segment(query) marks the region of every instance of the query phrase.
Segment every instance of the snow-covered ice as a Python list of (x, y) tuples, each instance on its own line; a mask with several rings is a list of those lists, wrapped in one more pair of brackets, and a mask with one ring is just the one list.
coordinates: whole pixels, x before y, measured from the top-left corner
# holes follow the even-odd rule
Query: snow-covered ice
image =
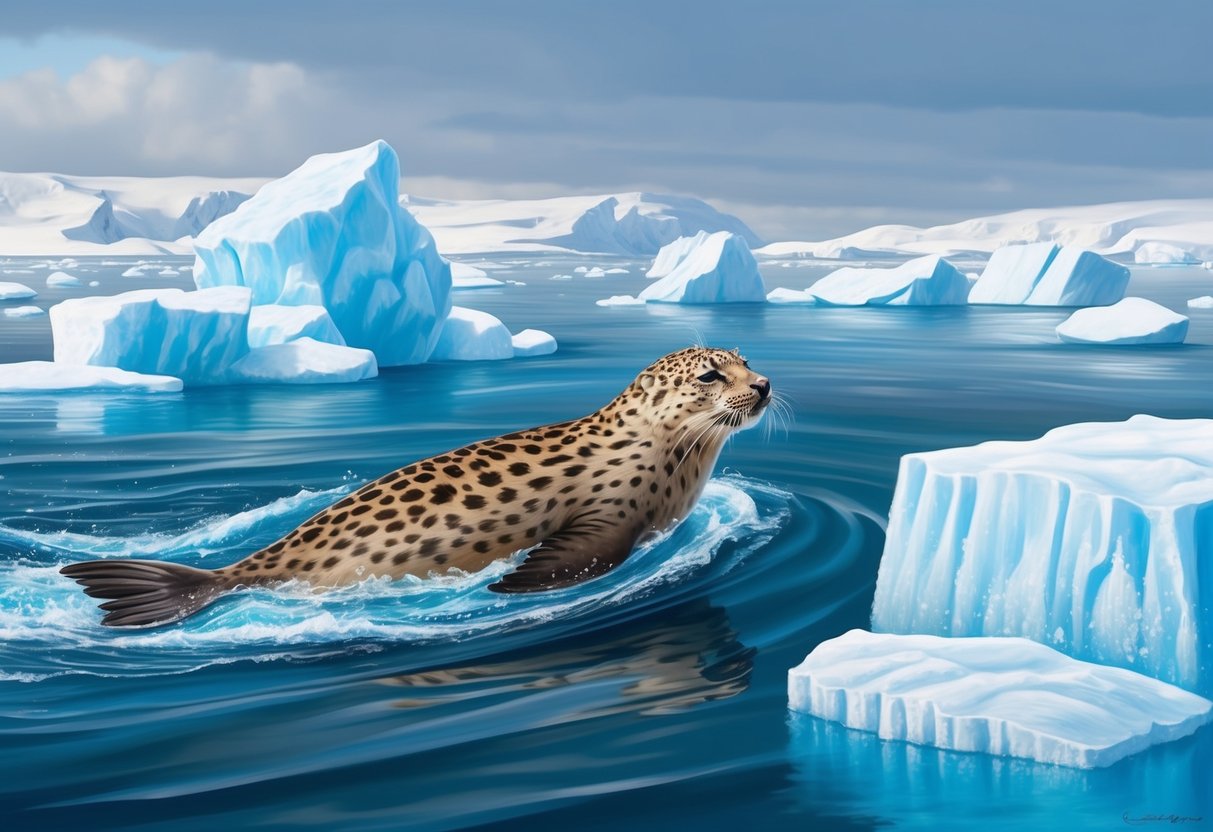
[(382, 140), (351, 151), (313, 156), (289, 175), (269, 183), (236, 210), (212, 223), (195, 240), (194, 282), (201, 288), (228, 285), (249, 285), (255, 304), (324, 305), (348, 344), (373, 350), (381, 367), (419, 363), (429, 358), (450, 305), (451, 267), (436, 251), (432, 237), (398, 202), (399, 163), (395, 151)]
[(1169, 420), (1139, 414), (1124, 422), (1074, 424), (1052, 430), (1039, 439), (1021, 442), (995, 441), (975, 446), (905, 455), (901, 461), (873, 606), (872, 625), (878, 631), (958, 636), (1015, 635), (1048, 644), (1076, 658), (1132, 669), (1208, 696), (1213, 690), (1213, 611), (1209, 564), (1213, 556), (1213, 419)]
[(269, 304), (251, 307), (248, 328), (248, 345), (253, 348), (286, 343), (306, 337), (323, 342), (343, 346), (345, 342), (325, 308), (313, 305), (291, 306)]
[(278, 343), (253, 349), (231, 368), (231, 380), (258, 383), (274, 382), (296, 384), (347, 383), (377, 377), (378, 369), (374, 353), (368, 350), (319, 341), (309, 337), (301, 337), (286, 343)]
[(9, 318), (22, 318), (39, 317), (46, 314), (44, 310), (38, 306), (28, 305), (3, 308), (3, 314)]
[(511, 334), (501, 321), (489, 313), (457, 306), (453, 306), (444, 324), (437, 344), (431, 356), (432, 360), (463, 360), (467, 361), (508, 359), (514, 356)]
[(614, 306), (623, 306), (644, 305), (645, 301), (637, 297), (629, 295), (617, 295), (602, 299), (596, 300), (596, 305), (605, 307)]
[(521, 357), (539, 356), (554, 353), (557, 349), (557, 340), (547, 332), (534, 329), (526, 329), (513, 335), (511, 339), (514, 357)]
[(818, 304), (834, 306), (889, 305), (961, 305), (965, 303), (971, 286), (965, 275), (948, 261), (936, 256), (928, 256), (912, 260), (894, 268), (867, 268), (845, 267), (828, 274), (808, 289)]
[(70, 274), (60, 271), (55, 271), (47, 277), (46, 284), (48, 288), (54, 287), (67, 288), (81, 287), (83, 284), (78, 278)]
[(122, 272), (121, 276), (126, 277), (144, 277), (145, 275), (144, 268), (139, 266), (132, 266)]
[(1138, 247), (1134, 253), (1134, 262), (1140, 264), (1193, 265), (1199, 264), (1200, 260), (1190, 252), (1174, 244), (1153, 241), (1145, 243)]
[(1213, 309), (1213, 296), (1207, 295), (1187, 300), (1187, 306), (1190, 308), (1205, 309)]
[(28, 286), (20, 283), (10, 282), (0, 282), (0, 300), (19, 300), (30, 299), (37, 296), (37, 292)]
[(656, 256), (653, 263), (646, 272), (646, 277), (657, 279), (664, 277), (672, 271), (696, 248), (703, 244), (709, 235), (708, 231), (700, 231), (693, 236), (681, 237), (662, 247)]
[(1132, 345), (1183, 344), (1189, 325), (1189, 318), (1149, 300), (1136, 297), (1128, 297), (1110, 306), (1089, 307), (1078, 310), (1056, 327), (1056, 333), (1063, 342), (1087, 344)]
[(1035, 243), (1033, 244), (1004, 246), (993, 253), (969, 294), (969, 304), (1025, 304), (1039, 281), (1060, 250), (1059, 246), (1053, 243)]
[(181, 380), (170, 376), (143, 374), (107, 367), (72, 365), (42, 361), (29, 361), (16, 363), (0, 364), (0, 393), (76, 392), (83, 391), (179, 392), (184, 387)]
[(780, 304), (805, 304), (810, 305), (815, 304), (816, 300), (812, 293), (808, 289), (800, 290), (778, 287), (767, 294), (766, 298), (769, 303)]
[(638, 299), (647, 302), (694, 304), (708, 304), (738, 302), (764, 302), (766, 290), (755, 259), (744, 237), (725, 231), (695, 236), (696, 242), (666, 275), (648, 286), (639, 294)]
[(175, 288), (138, 290), (115, 295), (68, 299), (50, 309), (55, 362), (115, 367), (142, 373), (176, 376), (191, 384), (224, 383), (229, 367), (248, 352), (249, 289), (241, 287), (223, 287), (187, 292)]
[(1127, 670), (1078, 661), (1041, 644), (1022, 638), (943, 638), (927, 635), (886, 635), (854, 630), (818, 645), (801, 664), (789, 671), (789, 707), (883, 737), (951, 750), (1033, 759), (1044, 763), (1083, 768), (1104, 767), (1148, 747), (1187, 736), (1209, 721), (1212, 702), (1185, 690)]

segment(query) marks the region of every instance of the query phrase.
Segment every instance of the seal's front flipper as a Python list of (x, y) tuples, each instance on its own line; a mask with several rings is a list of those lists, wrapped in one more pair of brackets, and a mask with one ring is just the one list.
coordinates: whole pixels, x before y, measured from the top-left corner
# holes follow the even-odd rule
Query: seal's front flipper
[(637, 536), (633, 530), (601, 525), (591, 521), (569, 527), (550, 536), (529, 553), (524, 562), (515, 570), (488, 587), (492, 591), (503, 593), (519, 593), (549, 590), (569, 586), (600, 576), (616, 566), (630, 555)]
[(108, 600), (99, 607), (107, 612), (101, 624), (112, 626), (149, 626), (171, 623), (193, 614), (209, 604), (228, 588), (228, 581), (214, 572), (167, 562), (123, 559), (81, 562), (64, 567), (59, 572), (83, 585), (87, 595)]

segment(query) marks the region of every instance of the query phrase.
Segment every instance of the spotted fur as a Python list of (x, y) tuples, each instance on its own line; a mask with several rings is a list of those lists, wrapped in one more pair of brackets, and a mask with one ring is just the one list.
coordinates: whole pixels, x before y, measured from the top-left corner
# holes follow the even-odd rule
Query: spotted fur
[(274, 543), (236, 563), (211, 573), (223, 590), (300, 579), (321, 587), (335, 587), (374, 577), (424, 576), (453, 569), (474, 572), (519, 550), (533, 548), (524, 564), (491, 587), (502, 592), (532, 591), (568, 585), (601, 575), (625, 559), (639, 541), (667, 529), (687, 516), (702, 491), (727, 435), (757, 423), (770, 400), (768, 380), (752, 372), (737, 351), (693, 347), (666, 356), (647, 368), (609, 404), (584, 418), (502, 435), (418, 461), (380, 477), (326, 508)]

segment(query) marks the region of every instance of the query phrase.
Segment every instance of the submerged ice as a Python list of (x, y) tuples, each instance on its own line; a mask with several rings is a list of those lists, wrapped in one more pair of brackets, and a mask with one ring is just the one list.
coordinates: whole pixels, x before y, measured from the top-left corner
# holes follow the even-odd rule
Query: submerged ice
[(1152, 745), (1187, 736), (1209, 721), (1212, 703), (1202, 697), (1131, 671), (1074, 660), (1048, 647), (1023, 638), (943, 638), (925, 635), (886, 635), (854, 630), (818, 645), (802, 664), (789, 671), (789, 707), (883, 737), (952, 750), (1025, 758), (1047, 763), (1084, 768), (1103, 767)]
[(923, 633), (950, 636), (1023, 636), (1077, 658), (1130, 669), (1205, 695), (1213, 694), (1213, 591), (1208, 564), (1213, 556), (1213, 420), (1168, 420), (1140, 414), (1124, 422), (1076, 424), (1058, 428), (1031, 442), (999, 442), (907, 455), (901, 461), (873, 606), (872, 628), (888, 633)]

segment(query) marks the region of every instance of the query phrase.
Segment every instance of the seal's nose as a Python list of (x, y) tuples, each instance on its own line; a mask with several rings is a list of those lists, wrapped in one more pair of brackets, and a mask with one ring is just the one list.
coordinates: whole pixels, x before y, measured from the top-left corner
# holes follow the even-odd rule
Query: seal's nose
[(756, 382), (751, 384), (750, 387), (758, 392), (760, 399), (766, 399), (770, 393), (770, 381), (764, 377), (760, 377)]

